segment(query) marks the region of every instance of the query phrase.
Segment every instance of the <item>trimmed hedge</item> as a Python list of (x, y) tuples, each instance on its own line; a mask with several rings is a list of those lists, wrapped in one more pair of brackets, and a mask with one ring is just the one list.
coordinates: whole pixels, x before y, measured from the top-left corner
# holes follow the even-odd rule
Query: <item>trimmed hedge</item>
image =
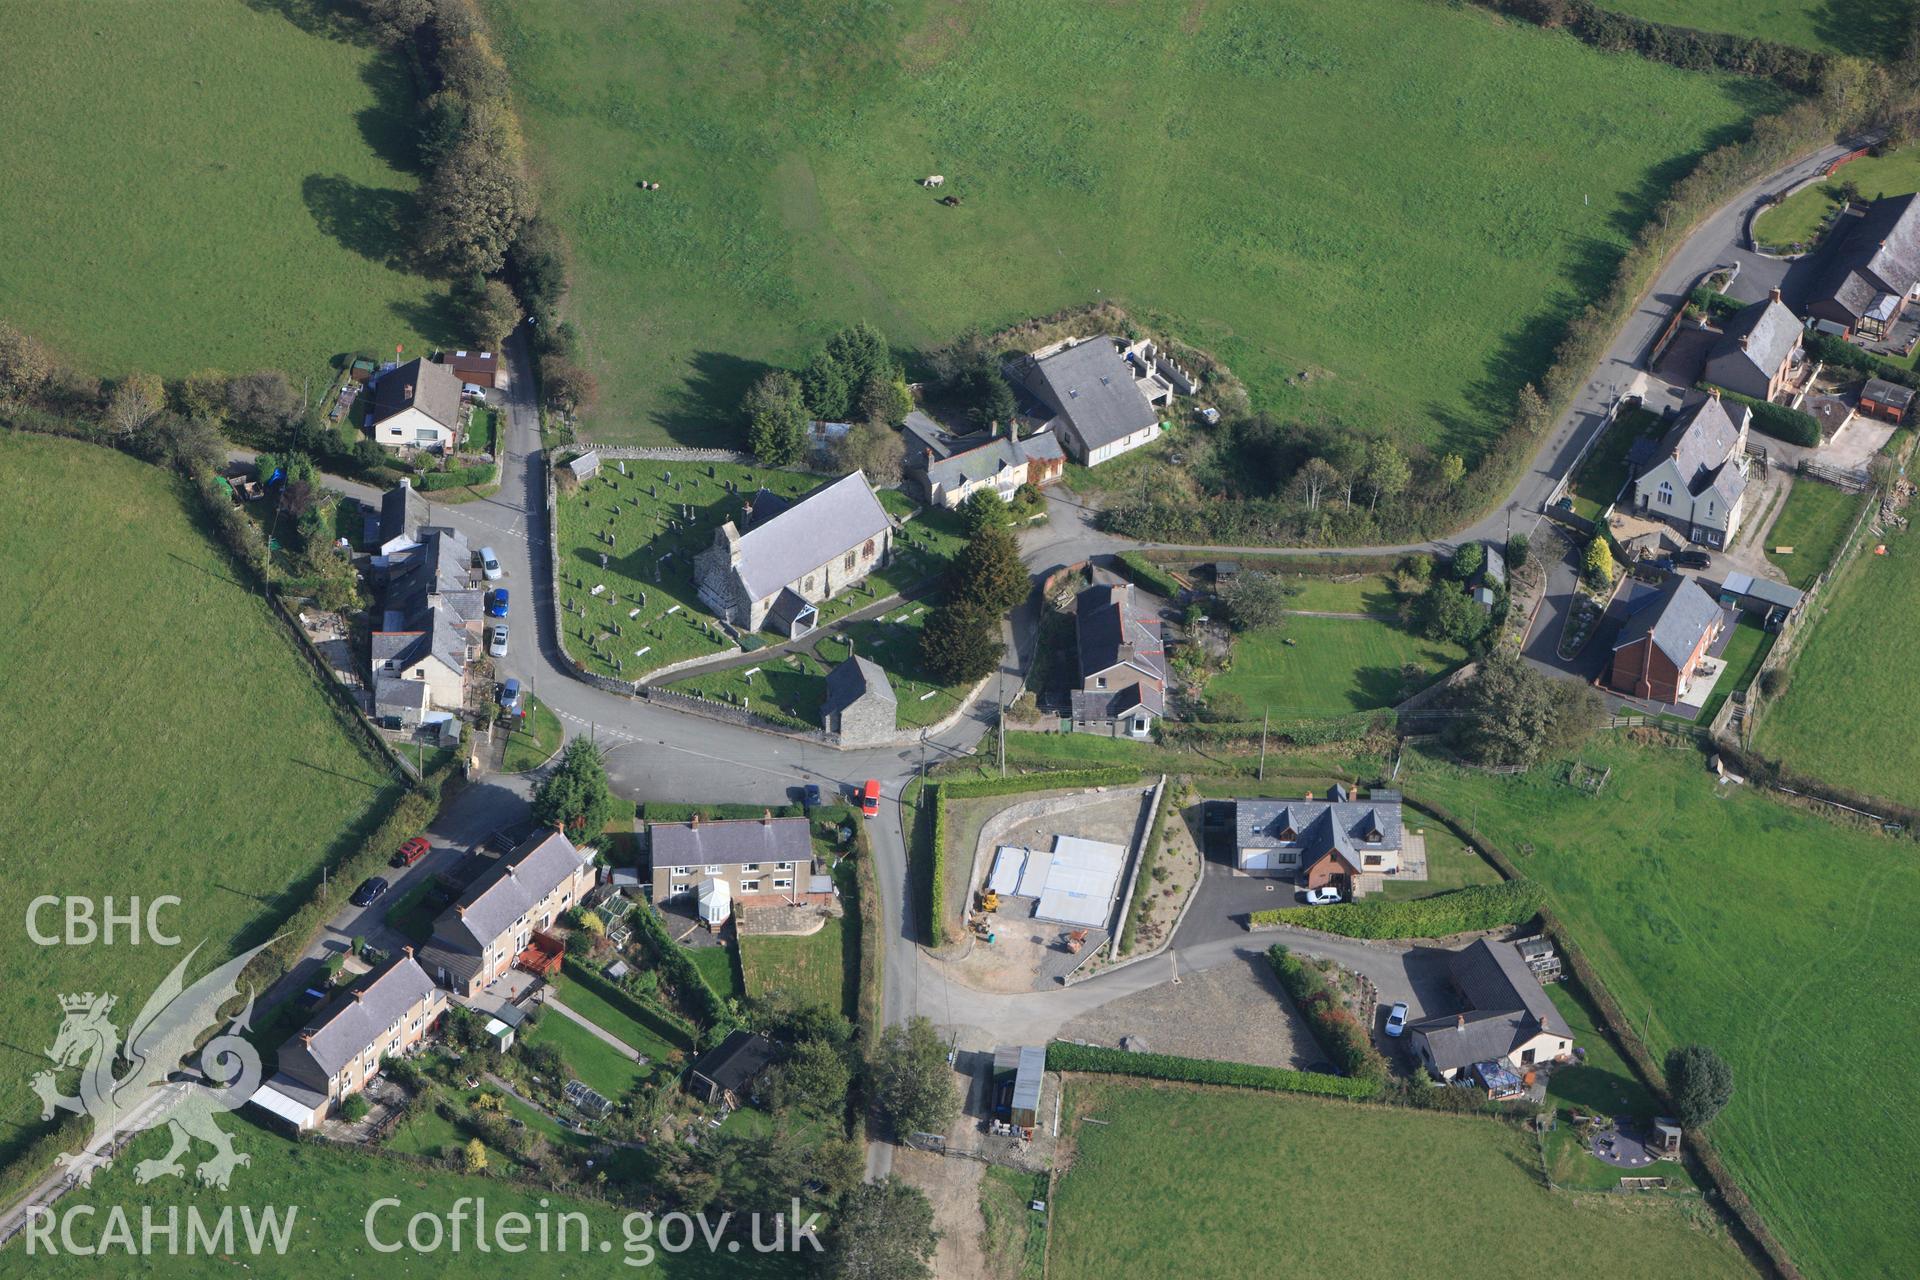
[(1717, 319), (1723, 320), (1730, 317), (1743, 309), (1745, 305), (1730, 296), (1702, 285), (1695, 288), (1690, 295), (1690, 302)]
[(689, 1052), (697, 1042), (698, 1032), (691, 1024), (663, 1010), (649, 1006), (615, 983), (585, 966), (569, 955), (563, 961), (563, 972), (573, 981), (676, 1047)]
[(1049, 1071), (1137, 1076), (1150, 1079), (1314, 1094), (1360, 1100), (1376, 1097), (1382, 1087), (1377, 1081), (1245, 1064), (1204, 1060), (1157, 1053), (1134, 1053), (1117, 1049), (1057, 1041), (1048, 1044), (1046, 1065)]
[[(1763, 433), (1790, 443), (1809, 447), (1818, 445), (1821, 435), (1820, 421), (1810, 414), (1720, 388), (1722, 399), (1750, 408), (1753, 414), (1753, 427)], [(1702, 383), (1700, 389), (1707, 389), (1708, 384)]]
[(416, 480), (416, 487), (425, 492), (429, 492), (460, 487), (479, 487), (493, 483), (498, 475), (497, 467), (491, 464), (479, 464), (474, 466), (422, 473)]
[(944, 915), (945, 812), (946, 784), (930, 784), (922, 787), (921, 796), (923, 803), (931, 805), (930, 830), (930, 871), (927, 892), (927, 937), (934, 946), (943, 942), (942, 931)]
[(1178, 600), (1184, 589), (1164, 567), (1151, 561), (1143, 553), (1130, 551), (1121, 553), (1117, 558), (1122, 573), (1136, 584), (1152, 593), (1170, 600)]
[(1853, 369), (1884, 380), (1912, 388), (1920, 388), (1920, 373), (1896, 364), (1833, 335), (1809, 331), (1806, 337), (1805, 344), (1810, 353), (1821, 362)]
[(1546, 28), (1566, 30), (1586, 44), (1610, 52), (1629, 52), (1687, 70), (1716, 70), (1765, 77), (1799, 93), (1817, 93), (1835, 59), (1825, 54), (1755, 37), (1697, 30), (1600, 8), (1586, 0), (1478, 0), (1493, 10)]
[(1251, 928), (1291, 925), (1362, 939), (1434, 938), (1519, 924), (1538, 914), (1545, 898), (1537, 882), (1518, 878), (1493, 885), (1467, 887), (1416, 900), (1346, 903), (1317, 907), (1290, 907), (1252, 912), (1248, 920)]
[(936, 782), (942, 798), (979, 798), (1043, 790), (1070, 788), (1079, 789), (1136, 782), (1148, 771), (1138, 768), (1112, 766), (1009, 776), (1004, 778), (958, 778)]
[(638, 921), (646, 949), (694, 1015), (701, 1028), (701, 1042), (709, 1044), (717, 1042), (733, 1029), (733, 1018), (726, 1002), (711, 986), (683, 949), (667, 933), (659, 917), (651, 907), (642, 905), (626, 918)]
[(774, 806), (743, 804), (697, 804), (677, 802), (645, 802), (638, 807), (638, 818), (648, 823), (688, 823), (697, 813), (704, 822), (747, 819), (757, 820), (770, 810), (774, 817), (806, 817), (805, 807), (797, 804)]
[(1345, 1008), (1339, 996), (1323, 973), (1294, 956), (1286, 946), (1277, 944), (1267, 952), (1277, 978), (1309, 1025), (1323, 1050), (1349, 1078), (1366, 1083), (1376, 1092), (1385, 1085), (1389, 1075), (1386, 1061), (1373, 1046), (1367, 1030)]
[(855, 879), (858, 962), (856, 1021), (863, 1052), (870, 1055), (877, 1045), (883, 1019), (883, 966), (886, 934), (881, 893), (875, 873), (871, 844), (862, 819), (855, 821)]

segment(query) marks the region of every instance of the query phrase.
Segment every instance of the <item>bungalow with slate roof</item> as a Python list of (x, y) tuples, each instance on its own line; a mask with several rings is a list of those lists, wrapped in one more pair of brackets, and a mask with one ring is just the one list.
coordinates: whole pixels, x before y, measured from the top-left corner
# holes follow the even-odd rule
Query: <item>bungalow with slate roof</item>
[(1401, 796), (1395, 791), (1374, 791), (1364, 800), (1351, 797), (1344, 787), (1336, 785), (1325, 799), (1315, 800), (1310, 794), (1301, 800), (1234, 799), (1236, 869), (1250, 874), (1282, 877), (1309, 889), (1335, 887), (1348, 899), (1362, 896), (1383, 877), (1399, 872), (1405, 841)]
[(1726, 618), (1717, 601), (1689, 577), (1671, 578), (1661, 592), (1627, 619), (1614, 643), (1606, 685), (1618, 694), (1659, 703), (1678, 704), (1686, 701), (1692, 686), (1693, 674), (1724, 627)]
[(883, 669), (868, 658), (852, 654), (828, 673), (822, 709), (822, 725), (826, 731), (836, 734), (842, 747), (879, 742), (893, 734), (897, 727), (897, 698)]
[(442, 450), (453, 445), (461, 434), (463, 419), (460, 377), (445, 366), (418, 358), (381, 374), (373, 387), (369, 424), (377, 443), (396, 448), (406, 446)]
[(470, 998), (509, 971), (536, 931), (549, 928), (565, 910), (581, 901), (596, 882), (593, 860), (580, 852), (563, 833), (551, 830), (534, 834), (488, 868), (434, 921), (432, 936), (420, 955), (422, 964), (442, 986)]
[(1054, 415), (1044, 428), (1055, 433), (1075, 461), (1089, 468), (1156, 440), (1161, 430), (1159, 407), (1170, 402), (1175, 389), (1125, 342), (1108, 335), (1083, 339), (1068, 339), (1017, 360), (1009, 373)]
[(1572, 1032), (1513, 943), (1481, 939), (1449, 956), (1451, 983), (1468, 1007), (1458, 1012), (1425, 1018), (1406, 1027), (1415, 1054), (1431, 1074), (1446, 1082), (1482, 1063), (1523, 1071), (1537, 1064), (1570, 1059), (1573, 1048)]
[(997, 435), (974, 447), (936, 459), (922, 453), (920, 463), (911, 469), (927, 501), (954, 510), (981, 489), (993, 489), (1002, 499), (1010, 501), (1020, 485), (1031, 483), (1038, 487), (1056, 482), (1064, 472), (1065, 455), (1057, 438), (1047, 430), (1022, 439), (1014, 435)]
[(334, 1106), (363, 1089), (389, 1057), (410, 1052), (429, 1034), (446, 1010), (448, 998), (416, 960), (411, 946), (397, 960), (363, 978), (329, 1004), (278, 1050), (278, 1072), (249, 1099), (253, 1105), (303, 1131), (316, 1127)]
[(1729, 320), (1708, 353), (1703, 372), (1704, 381), (1758, 400), (1773, 401), (1790, 384), (1792, 371), (1802, 358), (1803, 328), (1800, 321), (1781, 301), (1781, 290), (1774, 288), (1769, 299), (1746, 306)]
[(1805, 310), (1810, 318), (1831, 321), (1870, 339), (1884, 338), (1904, 310), (1920, 281), (1920, 195), (1910, 194), (1877, 199), (1862, 213), (1845, 212), (1832, 233), (1833, 245), (1825, 254), (1822, 276), (1810, 294)]
[(1165, 715), (1166, 672), (1163, 640), (1157, 621), (1142, 617), (1135, 605), (1132, 584), (1123, 582), (1090, 586), (1076, 597), (1076, 631), (1081, 687), (1071, 692), (1073, 731), (1143, 738), (1150, 732), (1153, 720)]
[(768, 518), (756, 502), (752, 505), (753, 521), (744, 533), (731, 519), (716, 529), (712, 546), (695, 558), (694, 574), (701, 601), (725, 622), (750, 633), (766, 626), (791, 639), (816, 626), (816, 605), (866, 577), (889, 560), (893, 523), (861, 470), (818, 488)]
[(1632, 503), (1637, 514), (1669, 523), (1693, 542), (1717, 548), (1729, 545), (1738, 533), (1747, 485), (1747, 443), (1751, 409), (1738, 405), (1730, 414), (1715, 390), (1685, 413), (1662, 440), (1651, 463), (1635, 478)]
[(835, 899), (830, 880), (823, 886), (816, 883), (810, 820), (799, 817), (773, 817), (768, 814), (759, 819), (705, 821), (697, 817), (686, 823), (654, 823), (646, 825), (651, 862), (652, 901), (658, 904), (706, 893), (737, 906), (811, 903), (824, 904)]

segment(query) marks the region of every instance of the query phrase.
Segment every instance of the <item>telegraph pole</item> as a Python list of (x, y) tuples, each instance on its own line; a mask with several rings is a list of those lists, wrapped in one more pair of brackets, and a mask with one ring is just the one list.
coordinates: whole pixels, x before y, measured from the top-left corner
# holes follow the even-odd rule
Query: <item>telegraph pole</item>
[(1264, 783), (1264, 767), (1267, 749), (1268, 729), (1270, 713), (1270, 707), (1263, 707), (1263, 723), (1261, 739), (1261, 746), (1258, 771), (1258, 780)]

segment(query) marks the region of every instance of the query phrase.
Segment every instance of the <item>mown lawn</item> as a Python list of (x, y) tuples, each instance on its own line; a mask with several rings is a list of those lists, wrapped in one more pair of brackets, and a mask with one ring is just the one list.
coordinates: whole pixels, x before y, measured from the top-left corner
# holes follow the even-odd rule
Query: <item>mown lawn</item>
[(1611, 0), (1606, 8), (1648, 19), (1706, 31), (1750, 36), (1811, 49), (1870, 58), (1892, 58), (1902, 47), (1908, 10), (1903, 0), (1722, 0)]
[[(352, 737), (294, 642), (189, 515), (191, 498), (167, 474), (109, 450), (71, 441), (4, 433), (0, 448), (0, 542), (9, 563), (0, 602), (0, 694), (12, 720), (0, 752), (8, 783), (8, 824), (22, 842), (0, 882), (9, 976), (0, 985), (0, 1023), (8, 1027), (14, 1068), (0, 1073), (0, 1163), (41, 1124), (28, 1080), (61, 1026), (60, 994), (104, 990), (120, 998), (115, 1023), (124, 1030), (163, 977), (197, 945), (194, 977), (241, 949), (264, 942), (317, 887), (322, 859), (358, 846), (395, 793), (389, 775)], [(116, 937), (113, 945), (37, 946), (26, 934), (28, 905), (42, 895), (91, 899), (100, 918), (108, 895), (122, 913), (132, 898), (180, 897), (158, 920), (178, 947)], [(61, 932), (58, 909), (41, 915), (41, 932)]]
[(536, 769), (554, 755), (562, 745), (564, 730), (556, 714), (538, 699), (528, 697), (526, 715), (516, 721), (503, 721), (502, 726), (512, 724), (511, 728), (496, 728), (495, 733), (507, 733), (502, 768), (504, 772), (513, 773)]
[(1569, 490), (1577, 514), (1588, 520), (1597, 520), (1606, 507), (1615, 501), (1630, 477), (1627, 456), (1637, 439), (1662, 435), (1664, 423), (1658, 414), (1645, 410), (1637, 410), (1623, 416), (1606, 431), (1582, 465)]
[[(550, 1009), (541, 1014), (537, 1026), (523, 1037), (529, 1044), (553, 1046), (576, 1077), (608, 1099), (616, 1102), (650, 1073), (651, 1068), (628, 1059), (574, 1021)], [(610, 1028), (617, 1037), (621, 1030)]]
[(1255, 630), (1238, 636), (1233, 643), (1231, 669), (1208, 680), (1209, 694), (1228, 694), (1240, 700), (1247, 714), (1256, 719), (1267, 708), (1276, 719), (1338, 715), (1396, 705), (1466, 659), (1464, 651), (1451, 643), (1425, 640), (1402, 629), (1398, 623), (1294, 616), (1280, 628)]
[(1920, 746), (1909, 717), (1915, 695), (1911, 647), (1899, 620), (1911, 618), (1920, 606), (1920, 542), (1909, 532), (1888, 535), (1889, 555), (1860, 554), (1842, 577), (1827, 587), (1826, 611), (1813, 621), (1791, 666), (1789, 689), (1760, 718), (1755, 746), (1794, 771), (1907, 804), (1920, 804)]
[[(1865, 499), (1834, 486), (1803, 478), (1792, 485), (1783, 508), (1764, 539), (1767, 559), (1785, 573), (1791, 584), (1804, 590), (1827, 568)], [(1793, 548), (1789, 553), (1778, 550), (1784, 547)]]
[[(88, 1189), (75, 1190), (60, 1206), (91, 1206), (95, 1214), (75, 1219), (76, 1244), (102, 1242), (110, 1208), (123, 1208), (139, 1241), (143, 1209), (161, 1226), (176, 1206), (180, 1211), (179, 1248), (169, 1251), (164, 1235), (133, 1265), (42, 1248), (15, 1269), (25, 1275), (92, 1280), (107, 1271), (165, 1280), (202, 1280), (206, 1276), (249, 1272), (297, 1280), (333, 1280), (376, 1273), (366, 1220), (376, 1200), (398, 1200), (377, 1210), (371, 1229), (382, 1244), (400, 1244), (406, 1261), (399, 1271), (414, 1280), (464, 1280), (481, 1267), (526, 1280), (551, 1280), (607, 1272), (609, 1258), (628, 1261), (635, 1271), (691, 1280), (788, 1277), (804, 1273), (796, 1254), (757, 1254), (744, 1238), (737, 1252), (710, 1253), (703, 1243), (686, 1252), (643, 1254), (622, 1227), (626, 1208), (496, 1176), (469, 1176), (330, 1144), (294, 1143), (234, 1118), (220, 1120), (252, 1162), (234, 1173), (229, 1192), (195, 1188), (189, 1163), (187, 1179), (161, 1178), (142, 1186), (134, 1182), (135, 1163), (166, 1151), (164, 1133), (146, 1133)], [(248, 1253), (240, 1217), (244, 1207), (257, 1216), (267, 1208), (294, 1215), (285, 1253)], [(236, 1249), (219, 1257), (187, 1250), (189, 1204), (207, 1221), (232, 1208)], [(431, 1214), (447, 1233), (434, 1253), (405, 1249), (408, 1220), (420, 1213)], [(492, 1227), (508, 1214), (522, 1214), (536, 1229), (506, 1243), (524, 1246), (504, 1265)], [(485, 1200), (488, 1252), (481, 1253), (474, 1236), (473, 1202)], [(467, 1216), (460, 1250), (453, 1249), (449, 1215), (463, 1198)], [(538, 1248), (543, 1220), (548, 1226), (549, 1249)], [(189, 1160), (203, 1159), (207, 1149), (199, 1145)], [(564, 1220), (568, 1249), (558, 1249)], [(106, 1258), (126, 1257), (108, 1244)]]
[(1423, 830), (1428, 864), (1428, 878), (1424, 881), (1406, 881), (1389, 878), (1384, 884), (1383, 895), (1388, 901), (1424, 897), (1474, 885), (1495, 884), (1503, 879), (1498, 870), (1444, 826), (1411, 809), (1405, 815), (1407, 828)]
[[(1920, 1120), (1873, 1089), (1812, 1090), (1812, 1082), (1858, 1072), (1861, 1063), (1909, 1061), (1920, 1051), (1920, 1033), (1901, 1010), (1920, 977), (1909, 925), (1920, 905), (1920, 868), (1909, 843), (1826, 821), (1746, 787), (1719, 787), (1695, 749), (1589, 745), (1581, 757), (1614, 773), (1597, 797), (1555, 781), (1553, 768), (1500, 779), (1411, 756), (1400, 778), (1413, 798), (1432, 797), (1470, 820), (1546, 887), (1552, 904), (1658, 1060), (1674, 1045), (1697, 1042), (1713, 1046), (1732, 1066), (1737, 1090), (1712, 1132), (1731, 1170), (1804, 1273), (1821, 1277), (1902, 1274), (1920, 1247), (1920, 1224), (1905, 1208)], [(1863, 714), (1826, 706), (1831, 722), (1852, 726), (1851, 772), (1880, 763)], [(1841, 877), (1813, 871), (1809, 858), (1847, 868)]]
[(1702, 725), (1710, 725), (1726, 699), (1735, 692), (1746, 689), (1756, 677), (1772, 646), (1774, 634), (1767, 631), (1753, 615), (1743, 612), (1721, 657), (1727, 664), (1695, 721)]
[(559, 973), (550, 979), (554, 995), (571, 1009), (656, 1062), (662, 1062), (677, 1049), (656, 1032), (620, 1010), (597, 994), (583, 986), (564, 973)]
[[(1209, 6), (1154, 0), (1102, 17), (1073, 0), (996, 0), (959, 9), (925, 0), (853, 5), (821, 0), (771, 6), (728, 0), (692, 7), (663, 0), (500, 0), (489, 5), (554, 212), (574, 244), (573, 308), (604, 394), (588, 426), (596, 439), (732, 443), (741, 438), (740, 394), (770, 364), (795, 365), (836, 326), (865, 317), (907, 351), (1073, 305), (1113, 299), (1220, 356), (1277, 417), (1338, 420), (1474, 458), (1497, 434), (1520, 384), (1541, 374), (1563, 321), (1603, 287), (1637, 223), (1694, 156), (1782, 98), (1773, 86), (1595, 52), (1568, 38), (1462, 6), (1238, 0)], [(934, 172), (965, 204), (945, 208), (915, 181)]]
[[(1674, 1203), (1553, 1192), (1541, 1183), (1534, 1138), (1519, 1128), (1487, 1119), (1283, 1095), (1197, 1089), (1080, 1078), (1069, 1089), (1076, 1159), (1054, 1186), (1046, 1273), (1057, 1280), (1108, 1276), (1117, 1257), (1133, 1277), (1402, 1275), (1416, 1259), (1471, 1258), (1475, 1274), (1527, 1268), (1546, 1256), (1573, 1259), (1576, 1273), (1606, 1271), (1606, 1258), (1631, 1259), (1632, 1275), (1698, 1279), (1752, 1275), (1739, 1252), (1703, 1209)], [(1252, 1228), (1243, 1214), (1248, 1186), (1286, 1184), (1290, 1220), (1303, 1226), (1280, 1235)], [(1342, 1222), (1357, 1202), (1368, 1206), (1364, 1219), (1345, 1228), (1305, 1229), (1304, 1224)]]
[[(834, 477), (734, 465), (627, 460), (625, 477), (608, 461), (598, 477), (556, 500), (564, 642), (568, 654), (594, 673), (632, 680), (665, 665), (723, 652), (732, 644), (698, 596), (693, 577), (693, 557), (711, 547), (715, 530), (728, 520), (741, 521), (745, 505), (761, 486), (789, 499), (809, 493)], [(937, 575), (961, 541), (953, 516), (927, 513), (906, 523), (895, 535), (893, 557), (887, 566), (818, 607), (821, 626)], [(914, 503), (894, 491), (881, 491), (883, 505), (897, 517), (912, 511)]]
[(822, 1006), (853, 1018), (857, 993), (857, 971), (847, 963), (846, 937), (842, 919), (829, 919), (818, 932), (805, 936), (746, 935), (739, 940), (741, 968), (748, 997), (757, 1000), (782, 991), (803, 1003)]
[(714, 947), (687, 947), (686, 952), (694, 965), (723, 999), (738, 999), (745, 996), (733, 957), (733, 946), (728, 944)]
[(6, 26), (10, 74), (0, 81), (0, 116), (33, 125), (0, 130), (0, 219), (11, 251), (0, 256), (0, 314), (81, 365), (112, 375), (139, 368), (174, 377), (206, 366), (239, 372), (265, 366), (318, 377), (336, 353), (405, 345), (408, 356), (461, 340), (444, 286), (413, 272), (410, 228), (414, 201), (414, 94), (401, 58), (303, 30), (309, 12), (325, 24), (324, 5), (300, 6), (297, 19), (277, 5), (191, 0), (155, 5), (75, 0), (13, 8)]
[(1289, 608), (1304, 611), (1391, 614), (1398, 608), (1399, 598), (1388, 575), (1380, 574), (1335, 577), (1289, 574), (1284, 576), (1288, 584), (1297, 590), (1288, 603)]

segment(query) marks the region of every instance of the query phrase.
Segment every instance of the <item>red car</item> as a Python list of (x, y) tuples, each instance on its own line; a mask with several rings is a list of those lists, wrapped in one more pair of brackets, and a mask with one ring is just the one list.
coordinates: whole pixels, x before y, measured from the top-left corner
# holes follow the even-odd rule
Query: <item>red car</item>
[(864, 816), (870, 818), (877, 816), (880, 796), (880, 783), (874, 779), (868, 779), (861, 792), (861, 807)]
[(431, 850), (430, 842), (424, 837), (416, 836), (403, 843), (391, 860), (391, 865), (398, 867), (407, 867), (417, 862)]

